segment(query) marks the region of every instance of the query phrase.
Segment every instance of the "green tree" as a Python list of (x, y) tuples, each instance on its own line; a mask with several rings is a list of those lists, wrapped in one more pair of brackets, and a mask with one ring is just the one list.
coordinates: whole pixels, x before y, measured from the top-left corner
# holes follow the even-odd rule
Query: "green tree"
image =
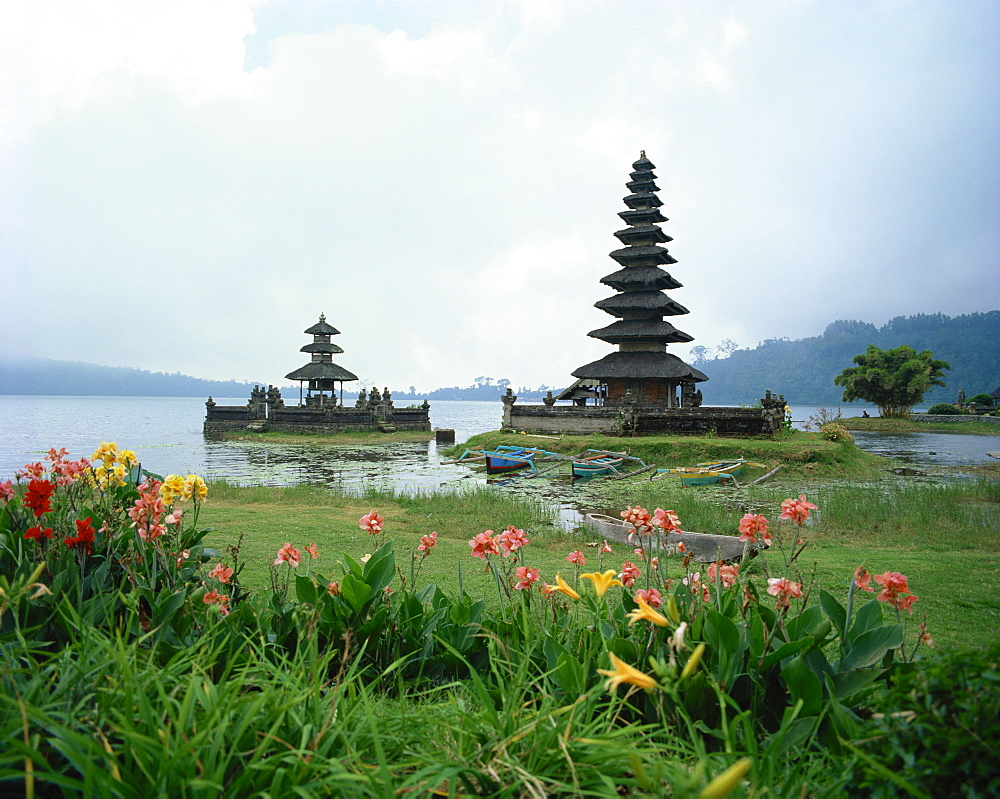
[(927, 391), (933, 386), (944, 386), (943, 370), (951, 368), (947, 362), (934, 359), (932, 352), (926, 350), (918, 353), (911, 347), (905, 345), (883, 351), (874, 345), (869, 345), (866, 352), (855, 356), (852, 361), (858, 366), (847, 368), (833, 380), (835, 384), (844, 388), (842, 401), (849, 402), (860, 399), (877, 404), (881, 417), (902, 418), (908, 417), (912, 406), (920, 402)]

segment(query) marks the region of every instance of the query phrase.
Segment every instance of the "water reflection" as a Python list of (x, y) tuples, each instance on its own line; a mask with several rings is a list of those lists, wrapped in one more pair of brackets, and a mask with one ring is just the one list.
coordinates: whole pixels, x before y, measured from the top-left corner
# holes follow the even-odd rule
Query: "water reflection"
[(997, 448), (997, 438), (993, 436), (931, 432), (893, 433), (858, 431), (852, 433), (858, 446), (866, 451), (905, 462), (933, 466), (966, 466), (986, 463), (989, 459), (986, 452)]

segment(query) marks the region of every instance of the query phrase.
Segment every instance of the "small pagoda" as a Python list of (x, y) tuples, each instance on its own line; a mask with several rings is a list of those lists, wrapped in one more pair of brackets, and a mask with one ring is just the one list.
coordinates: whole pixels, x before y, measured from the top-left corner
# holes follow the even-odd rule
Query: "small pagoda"
[(590, 332), (590, 336), (618, 346), (618, 350), (575, 370), (572, 375), (579, 379), (561, 398), (585, 399), (588, 394), (607, 405), (627, 403), (673, 408), (696, 407), (701, 404), (701, 393), (693, 387), (709, 377), (665, 350), (669, 343), (690, 343), (694, 338), (663, 319), (690, 313), (687, 309), (667, 295), (666, 290), (680, 289), (682, 285), (661, 267), (678, 263), (662, 245), (673, 240), (661, 230), (659, 224), (668, 221), (661, 212), (653, 164), (642, 151), (625, 186), (632, 192), (623, 199), (628, 209), (618, 214), (630, 226), (613, 234), (625, 246), (609, 254), (622, 267), (599, 281), (615, 290), (616, 294), (597, 302), (594, 306), (617, 318), (612, 324)]
[[(286, 379), (299, 381), (300, 389), (300, 406), (321, 408), (338, 406), (336, 383), (340, 385), (340, 405), (343, 405), (343, 382), (348, 381), (355, 381), (359, 379), (356, 375), (333, 362), (333, 355), (344, 353), (343, 349), (331, 341), (331, 336), (341, 333), (326, 321), (325, 315), (321, 312), (318, 322), (305, 330), (305, 333), (313, 336), (313, 340), (299, 350), (312, 356), (309, 363), (285, 375)], [(303, 386), (308, 383), (308, 394), (303, 399)]]

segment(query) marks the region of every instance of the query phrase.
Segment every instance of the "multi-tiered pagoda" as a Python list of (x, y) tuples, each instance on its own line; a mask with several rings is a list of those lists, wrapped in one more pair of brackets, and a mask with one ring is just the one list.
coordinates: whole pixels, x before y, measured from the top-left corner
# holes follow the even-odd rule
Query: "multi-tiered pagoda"
[(678, 263), (662, 245), (672, 240), (658, 225), (668, 220), (661, 214), (653, 163), (643, 153), (633, 166), (627, 186), (631, 193), (623, 199), (628, 209), (618, 214), (630, 226), (613, 234), (626, 246), (609, 254), (622, 267), (599, 281), (618, 293), (595, 303), (596, 307), (617, 318), (611, 325), (589, 332), (591, 336), (618, 346), (619, 350), (573, 371), (580, 388), (587, 386), (607, 404), (632, 403), (670, 408), (697, 407), (702, 398), (693, 385), (708, 379), (706, 375), (665, 350), (668, 343), (689, 343), (694, 337), (677, 329), (663, 318), (687, 314), (688, 310), (667, 295), (664, 291), (680, 288), (681, 284), (661, 267)]
[(324, 407), (330, 404), (337, 405), (336, 383), (340, 383), (341, 403), (342, 405), (343, 382), (359, 380), (357, 376), (333, 362), (333, 355), (343, 353), (343, 349), (330, 340), (332, 335), (337, 335), (341, 332), (326, 322), (325, 315), (321, 313), (318, 322), (303, 332), (313, 335), (313, 341), (302, 347), (299, 351), (311, 354), (311, 362), (285, 375), (286, 379), (300, 381), (300, 404), (303, 404), (302, 389), (304, 383), (308, 382), (308, 392), (304, 404), (308, 406)]

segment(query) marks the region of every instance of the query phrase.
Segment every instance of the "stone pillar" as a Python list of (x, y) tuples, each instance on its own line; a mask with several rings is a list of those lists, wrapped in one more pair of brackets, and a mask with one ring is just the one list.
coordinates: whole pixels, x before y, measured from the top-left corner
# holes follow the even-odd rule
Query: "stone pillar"
[(504, 406), (502, 426), (508, 428), (512, 426), (511, 421), (511, 412), (513, 404), (517, 401), (517, 396), (513, 394), (510, 388), (508, 387), (505, 395), (501, 396), (501, 400)]

